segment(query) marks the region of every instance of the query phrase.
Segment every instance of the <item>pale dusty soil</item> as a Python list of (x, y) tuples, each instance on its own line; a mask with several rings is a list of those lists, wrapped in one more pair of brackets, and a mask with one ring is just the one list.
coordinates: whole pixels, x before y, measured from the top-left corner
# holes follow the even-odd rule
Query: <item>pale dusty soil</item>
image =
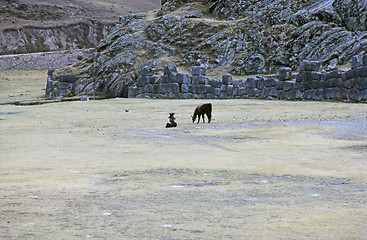
[[(33, 106), (0, 105), (0, 239), (256, 239), (366, 239), (367, 205), (367, 104), (246, 100), (160, 100), (138, 99), (111, 99), (98, 101), (55, 103)], [(42, 98), (47, 72), (32, 71), (0, 71), (0, 102)], [(206, 102), (213, 103), (213, 120), (210, 124), (192, 123), (190, 117), (196, 105)], [(171, 129), (164, 128), (169, 112), (175, 112), (178, 127)], [(29, 88), (15, 89), (22, 81), (29, 81)]]

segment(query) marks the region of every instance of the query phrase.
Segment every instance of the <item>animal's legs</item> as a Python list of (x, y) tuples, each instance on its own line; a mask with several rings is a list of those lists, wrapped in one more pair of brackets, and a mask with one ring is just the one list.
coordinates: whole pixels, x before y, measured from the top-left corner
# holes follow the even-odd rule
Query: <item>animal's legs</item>
[(209, 124), (211, 120), (211, 113), (207, 113), (208, 121)]

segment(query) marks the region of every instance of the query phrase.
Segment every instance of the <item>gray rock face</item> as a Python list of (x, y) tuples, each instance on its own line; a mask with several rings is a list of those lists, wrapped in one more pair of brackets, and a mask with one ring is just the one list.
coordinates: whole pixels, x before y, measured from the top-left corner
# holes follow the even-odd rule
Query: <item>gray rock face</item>
[[(147, 19), (145, 13), (121, 17), (119, 22), (99, 44), (95, 49), (93, 57), (77, 65), (74, 75), (78, 77), (70, 94), (80, 94), (88, 92), (107, 97), (127, 97), (129, 86), (145, 84), (146, 78), (165, 72), (163, 76), (157, 77), (154, 81), (169, 85), (169, 80), (182, 84), (181, 82), (206, 85), (204, 76), (206, 72), (223, 66), (230, 74), (239, 75), (279, 73), (279, 77), (284, 81), (292, 80), (292, 71), (308, 72), (303, 77), (318, 81), (309, 71), (318, 71), (322, 68), (331, 71), (337, 70), (337, 65), (352, 63), (353, 68), (360, 68), (351, 60), (355, 56), (362, 56), (367, 50), (366, 12), (367, 0), (329, 0), (307, 1), (291, 0), (287, 1), (279, 0), (272, 1), (266, 0), (165, 0), (156, 18)], [(178, 63), (177, 67), (194, 70), (192, 80), (167, 66), (172, 63)], [(256, 80), (257, 87), (248, 92), (253, 97), (264, 95), (262, 80)], [(284, 97), (300, 96), (298, 91), (290, 93), (284, 92)], [(219, 91), (224, 96), (231, 92), (230, 87)], [(176, 91), (176, 87), (161, 85), (160, 89), (167, 88)], [(311, 91), (307, 93), (308, 98), (321, 92)], [(275, 94), (275, 89), (268, 90), (271, 97)], [(152, 89), (148, 86), (149, 91), (159, 91), (158, 87)], [(359, 64), (363, 65), (367, 60), (361, 59)], [(219, 88), (213, 86), (211, 94)], [(184, 86), (185, 92), (191, 86)], [(234, 93), (238, 94), (239, 90), (235, 88)], [(193, 66), (200, 66), (196, 70)], [(214, 19), (208, 19), (208, 15)]]
[(336, 12), (339, 14), (342, 24), (347, 30), (352, 31), (366, 31), (367, 29), (367, 2), (364, 0), (334, 0), (336, 1), (332, 1), (332, 5)]

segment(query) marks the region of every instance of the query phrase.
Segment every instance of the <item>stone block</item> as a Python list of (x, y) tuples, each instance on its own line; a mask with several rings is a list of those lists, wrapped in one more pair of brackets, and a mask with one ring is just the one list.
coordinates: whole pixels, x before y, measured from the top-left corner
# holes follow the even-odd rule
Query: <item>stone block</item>
[(348, 98), (353, 101), (360, 101), (361, 99), (361, 95), (359, 90), (355, 88), (351, 88), (353, 89), (348, 90)]
[(188, 74), (177, 73), (177, 83), (184, 84), (191, 84), (191, 79)]
[(324, 92), (325, 94), (325, 98), (329, 100), (336, 100), (341, 98), (340, 95), (340, 89), (338, 88), (327, 88), (327, 90), (326, 88)]
[(346, 100), (348, 99), (348, 89), (343, 88), (343, 89), (340, 90), (340, 95), (341, 99)]
[(161, 81), (163, 76), (159, 76), (155, 78), (155, 80), (154, 84), (159, 84), (163, 81)]
[(144, 66), (139, 70), (139, 74), (142, 76), (152, 76), (154, 72), (152, 68), (149, 66)]
[(315, 80), (319, 80), (323, 79), (323, 74), (318, 72), (312, 71), (306, 71), (308, 72), (303, 72), (299, 73), (296, 77), (296, 81), (299, 82), (307, 82)]
[(189, 87), (189, 92), (195, 94), (199, 93), (198, 92), (198, 86), (200, 85), (191, 85), (187, 86)]
[(292, 77), (292, 72), (291, 68), (287, 67), (286, 67), (279, 68), (279, 72), (278, 70), (279, 76), (279, 80), (282, 81), (288, 80), (292, 80), (293, 76)]
[(182, 84), (181, 87), (181, 92), (184, 93), (188, 93), (189, 91), (189, 85), (187, 84)]
[(55, 82), (52, 87), (52, 90), (49, 95), (50, 97), (50, 99), (60, 99), (63, 97), (67, 96), (72, 93), (73, 85), (73, 83), (66, 82), (62, 82), (58, 81), (59, 82)]
[(215, 99), (215, 95), (212, 93), (207, 93), (205, 97), (207, 99)]
[(174, 99), (178, 98), (178, 93), (172, 92), (170, 92), (168, 96), (168, 98)]
[(303, 92), (308, 90), (312, 89), (312, 82), (310, 81), (306, 82), (301, 82), (299, 85), (299, 90)]
[(233, 97), (238, 96), (238, 89), (239, 88), (235, 87), (234, 86), (232, 96), (235, 96)]
[(223, 75), (222, 76), (222, 83), (226, 85), (231, 85), (233, 84), (233, 80), (231, 75), (229, 74), (225, 74)]
[(214, 79), (212, 79), (210, 83), (213, 88), (220, 88), (222, 86), (222, 82), (218, 80)]
[(275, 87), (276, 83), (277, 80), (274, 78), (266, 78), (264, 81), (265, 88), (266, 87)]
[(206, 75), (206, 69), (205, 67), (197, 66), (193, 66), (191, 70), (191, 74), (194, 75)]
[(279, 90), (278, 97), (278, 99), (285, 99), (285, 92), (283, 90)]
[(238, 89), (238, 95), (240, 96), (244, 96), (248, 94), (247, 89), (248, 88), (240, 87)]
[(229, 96), (231, 96), (233, 94), (234, 86), (232, 85), (228, 85), (227, 84), (225, 93)]
[(147, 93), (153, 93), (153, 85), (151, 84), (146, 84), (144, 87), (144, 91)]
[(354, 83), (356, 88), (359, 90), (362, 90), (367, 89), (367, 78), (365, 77), (362, 78), (362, 77), (355, 79)]
[(226, 90), (226, 86), (228, 85), (222, 85), (220, 89), (221, 89), (221, 92), (225, 92)]
[(362, 66), (362, 58), (361, 60), (360, 56), (356, 55), (358, 56), (353, 56), (351, 62), (351, 68), (354, 69)]
[(178, 83), (169, 83), (168, 86), (168, 91), (169, 93), (173, 93), (178, 94), (180, 91), (180, 87)]
[(319, 88), (322, 89), (326, 89), (328, 84), (328, 82), (326, 81), (320, 81), (319, 84)]
[(192, 99), (193, 98), (193, 94), (191, 93), (183, 93), (182, 96), (183, 99)]
[(228, 98), (228, 97), (225, 92), (221, 92), (219, 96), (220, 99), (224, 99)]
[(213, 87), (210, 85), (204, 85), (205, 91), (205, 93), (213, 93)]
[(265, 95), (268, 97), (272, 98), (270, 99), (277, 98), (279, 91), (275, 88), (277, 87), (269, 87), (264, 91), (266, 91)]
[(209, 85), (211, 80), (209, 77), (203, 76), (199, 76), (198, 84), (205, 85)]
[(252, 88), (256, 88), (257, 84), (257, 80), (255, 78), (251, 77), (249, 78), (247, 78), (245, 82), (245, 85), (246, 87), (251, 89)]
[(263, 89), (265, 86), (265, 78), (261, 76), (258, 76), (256, 77), (257, 81), (257, 88), (259, 89)]
[(142, 76), (142, 75), (138, 77), (137, 81), (137, 85), (138, 87), (142, 87), (147, 84), (149, 84), (151, 79), (150, 78), (149, 76)]
[(160, 85), (158, 84), (154, 84), (153, 87), (153, 93), (155, 94), (159, 94), (160, 92)]
[(276, 80), (276, 84), (275, 87), (279, 90), (283, 90), (284, 86), (284, 81), (282, 81), (278, 80), (277, 82)]
[(304, 92), (303, 91), (303, 95), (302, 98), (306, 100), (312, 100), (314, 95), (314, 90), (308, 90)]
[[(49, 95), (52, 89), (53, 82), (50, 75), (49, 75), (47, 79), (45, 94), (46, 96), (50, 96)], [(81, 88), (78, 92), (82, 92), (82, 90)], [(80, 93), (76, 93), (78, 94)]]
[(175, 64), (171, 64), (169, 65), (165, 65), (164, 70), (164, 75), (169, 75), (173, 73), (177, 73), (177, 68)]
[(312, 99), (315, 100), (321, 101), (324, 100), (324, 90), (322, 89), (316, 89), (313, 91), (313, 95)]
[(128, 88), (128, 98), (135, 98), (137, 94), (137, 88), (136, 86), (132, 86)]
[(255, 98), (260, 96), (261, 94), (261, 90), (260, 90), (256, 88), (252, 88), (250, 89), (249, 89), (248, 93), (248, 97), (251, 98)]
[(198, 88), (197, 93), (201, 94), (205, 94), (206, 92), (205, 85), (198, 85)]
[(335, 78), (333, 79), (329, 79), (327, 82), (327, 88), (341, 88), (343, 87), (343, 83), (341, 79), (342, 78)]
[(357, 70), (357, 77), (367, 77), (367, 66), (364, 66), (362, 67)]
[(321, 61), (314, 61), (304, 60), (300, 62), (299, 68), (299, 72), (312, 71), (320, 71), (321, 69), (322, 64)]
[(349, 89), (353, 88), (355, 85), (355, 79), (348, 79), (350, 80), (346, 80), (344, 83), (344, 88)]
[(340, 70), (336, 70), (334, 71), (328, 72), (324, 74), (325, 80), (333, 79), (338, 78), (340, 78), (341, 80), (342, 72)]
[(242, 81), (240, 80), (233, 80), (233, 83), (234, 87), (238, 88), (239, 87), (241, 86)]
[(294, 81), (284, 81), (284, 85), (283, 90), (286, 91), (286, 92), (291, 90), (294, 89), (295, 83)]
[(298, 91), (294, 90), (289, 90), (291, 91), (285, 92), (285, 99), (290, 100), (295, 100), (296, 98), (296, 92)]
[(302, 100), (303, 94), (300, 90), (296, 90), (296, 100)]
[(160, 83), (162, 84), (158, 84), (160, 85), (159, 90), (160, 88), (160, 93), (163, 94), (164, 94), (168, 93), (168, 84), (166, 83)]
[(341, 78), (343, 82), (347, 79), (346, 77), (346, 73), (344, 72), (342, 72)]
[(169, 79), (169, 76), (168, 75), (164, 75), (159, 77), (160, 79), (160, 83), (168, 83)]
[(219, 96), (221, 92), (221, 89), (219, 88), (214, 88), (213, 91), (214, 95)]
[(350, 79), (358, 77), (358, 70), (356, 69), (351, 69), (346, 72), (345, 73), (345, 77), (347, 80)]
[(55, 68), (51, 67), (49, 67), (48, 72), (48, 76), (52, 76), (53, 72), (55, 71)]
[(89, 101), (90, 100), (88, 96), (87, 95), (83, 95), (80, 100), (83, 101)]
[(199, 84), (200, 78), (203, 76), (197, 75), (193, 75), (192, 78), (192, 84), (197, 85)]
[(177, 77), (177, 73), (172, 72), (170, 75), (166, 75), (168, 76), (168, 83), (178, 83)]
[(362, 58), (362, 64), (363, 66), (367, 66), (367, 54), (364, 54)]
[(360, 101), (366, 102), (367, 100), (367, 89), (366, 89), (360, 92)]
[(313, 80), (311, 83), (312, 90), (313, 89), (319, 89), (320, 87), (320, 82), (322, 81), (317, 80)]
[(59, 77), (59, 82), (74, 83), (78, 80), (78, 77), (76, 75), (72, 74), (60, 74)]

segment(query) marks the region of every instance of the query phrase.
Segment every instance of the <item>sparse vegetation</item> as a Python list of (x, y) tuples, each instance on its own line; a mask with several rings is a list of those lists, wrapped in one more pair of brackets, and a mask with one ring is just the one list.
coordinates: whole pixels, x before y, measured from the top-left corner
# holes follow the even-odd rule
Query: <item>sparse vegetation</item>
[[(275, 238), (304, 239), (362, 239), (366, 234), (365, 190), (366, 184), (365, 148), (367, 129), (365, 105), (322, 102), (297, 102), (246, 100), (213, 100), (213, 118), (210, 124), (193, 124), (190, 115), (203, 100), (178, 100), (110, 99), (99, 101), (79, 101), (27, 106), (0, 105), (0, 206), (2, 210), (0, 217), (0, 239), (75, 239), (79, 238), (140, 239), (164, 238), (181, 239), (271, 239)], [(46, 71), (0, 71), (0, 99), (36, 98), (44, 83)], [(174, 129), (165, 129), (167, 114), (174, 111), (178, 127)], [(18, 81), (28, 82), (27, 88), (19, 89)]]

